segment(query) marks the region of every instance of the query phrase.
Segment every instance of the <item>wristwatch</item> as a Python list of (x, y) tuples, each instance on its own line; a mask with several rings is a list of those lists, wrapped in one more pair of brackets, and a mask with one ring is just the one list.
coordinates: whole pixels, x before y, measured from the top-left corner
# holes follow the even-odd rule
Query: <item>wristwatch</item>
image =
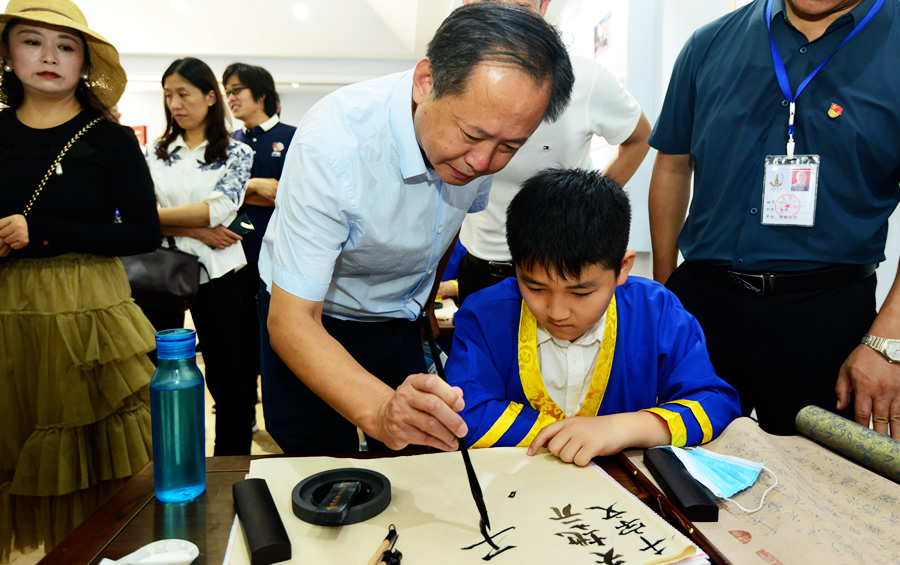
[(865, 344), (883, 355), (889, 363), (900, 363), (900, 340), (896, 339), (888, 339), (867, 334), (861, 339), (861, 344)]

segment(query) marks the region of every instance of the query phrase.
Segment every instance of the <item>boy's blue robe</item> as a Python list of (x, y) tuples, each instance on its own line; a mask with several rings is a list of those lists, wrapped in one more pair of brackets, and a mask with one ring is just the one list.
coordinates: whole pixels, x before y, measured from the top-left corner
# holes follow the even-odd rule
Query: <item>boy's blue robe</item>
[[(640, 277), (631, 277), (617, 288), (614, 299), (607, 311), (607, 325), (592, 385), (578, 415), (606, 415), (648, 409), (664, 418), (672, 434), (672, 444), (678, 446), (704, 443), (716, 437), (740, 412), (737, 392), (715, 373), (709, 358), (703, 333), (696, 319), (683, 308), (677, 298), (660, 284)], [(470, 296), (456, 314), (454, 339), (446, 370), (449, 383), (462, 388), (465, 408), (462, 414), (469, 429), (466, 439), (471, 447), (528, 445), (540, 429), (564, 416), (546, 392), (541, 379), (534, 346), (535, 320), (525, 307), (515, 279), (508, 280)]]

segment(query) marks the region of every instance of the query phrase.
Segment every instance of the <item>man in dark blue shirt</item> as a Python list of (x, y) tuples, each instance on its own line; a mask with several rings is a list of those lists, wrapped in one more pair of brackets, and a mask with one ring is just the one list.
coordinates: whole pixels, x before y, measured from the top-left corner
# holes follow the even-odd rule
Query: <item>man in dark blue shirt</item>
[(243, 235), (242, 245), (248, 265), (238, 272), (245, 303), (235, 307), (241, 328), (247, 331), (246, 346), (256, 351), (252, 358), (256, 360), (255, 374), (259, 374), (259, 333), (256, 295), (259, 290), (258, 258), (263, 237), (274, 209), (275, 198), (287, 151), (296, 128), (279, 121), (280, 101), (271, 74), (264, 68), (241, 63), (233, 63), (226, 68), (222, 79), (228, 104), (235, 118), (243, 122), (244, 127), (233, 134), (236, 139), (250, 146), (254, 152), (254, 158), (245, 198), (239, 213), (246, 213), (255, 229)]
[[(223, 83), (228, 104), (235, 118), (243, 122), (244, 127), (234, 133), (235, 138), (251, 147), (255, 154), (250, 180), (241, 213), (246, 211), (256, 229), (245, 236), (242, 242), (248, 263), (256, 268), (262, 239), (274, 208), (274, 201), (289, 145), (297, 127), (284, 124), (279, 120), (280, 102), (271, 74), (265, 68), (239, 63), (233, 63), (227, 67), (223, 75)], [(253, 283), (258, 286), (258, 280)]]
[[(875, 430), (900, 438), (900, 366), (890, 363), (861, 341), (866, 335), (900, 339), (900, 276), (876, 318), (874, 269), (884, 258), (888, 219), (900, 199), (900, 110), (896, 102), (900, 89), (900, 31), (897, 0), (758, 0), (696, 31), (678, 57), (662, 112), (649, 142), (659, 150), (650, 187), (650, 214), (655, 278), (671, 288), (702, 324), (716, 371), (738, 389), (745, 416), (755, 407), (762, 427), (773, 433), (794, 433), (793, 419), (799, 409), (811, 403), (840, 411), (866, 425), (873, 416)], [(791, 191), (792, 180), (802, 168), (807, 191)], [(686, 261), (676, 268), (679, 249)]]

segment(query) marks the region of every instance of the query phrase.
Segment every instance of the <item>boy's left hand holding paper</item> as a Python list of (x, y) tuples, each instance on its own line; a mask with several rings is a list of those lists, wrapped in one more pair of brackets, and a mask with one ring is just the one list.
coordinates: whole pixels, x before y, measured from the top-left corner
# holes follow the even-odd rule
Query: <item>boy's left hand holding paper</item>
[(535, 455), (542, 447), (546, 447), (564, 462), (585, 466), (596, 456), (613, 455), (627, 448), (644, 448), (671, 444), (671, 435), (667, 426), (663, 419), (650, 412), (632, 412), (619, 414), (589, 417), (572, 417), (557, 421), (541, 429), (530, 445), (527, 452), (529, 456)]

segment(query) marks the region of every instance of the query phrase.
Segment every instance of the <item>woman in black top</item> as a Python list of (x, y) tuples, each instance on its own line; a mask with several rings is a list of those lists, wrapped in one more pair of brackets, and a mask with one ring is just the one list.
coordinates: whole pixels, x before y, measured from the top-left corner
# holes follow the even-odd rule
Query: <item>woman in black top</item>
[[(117, 256), (152, 251), (160, 242), (160, 229), (152, 182), (137, 141), (131, 130), (113, 122), (108, 111), (124, 90), (125, 76), (114, 47), (89, 28), (80, 10), (68, 0), (12, 0), (0, 18), (2, 74), (0, 101), (10, 107), (0, 112), (0, 482), (0, 562), (8, 559), (12, 545), (26, 553), (42, 543), (48, 551), (94, 510), (111, 492), (152, 458), (148, 386), (154, 369), (145, 354), (154, 348), (154, 330), (130, 297), (130, 286)], [(56, 167), (52, 165), (68, 143), (80, 133)]]

